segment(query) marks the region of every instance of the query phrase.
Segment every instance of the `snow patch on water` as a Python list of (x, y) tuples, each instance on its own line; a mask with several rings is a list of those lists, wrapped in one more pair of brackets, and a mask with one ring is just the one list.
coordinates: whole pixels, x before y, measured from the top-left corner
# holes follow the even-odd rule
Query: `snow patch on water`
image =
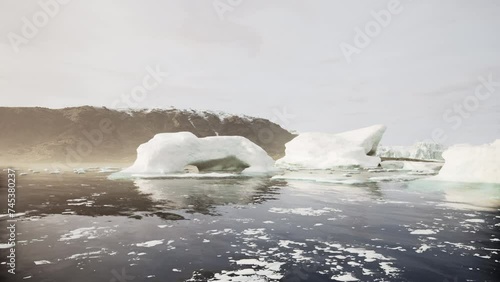
[(278, 244), (281, 247), (286, 248), (288, 249), (292, 247), (289, 247), (290, 244), (305, 247), (307, 246), (306, 243), (296, 242), (288, 240), (280, 240)]
[(36, 265), (40, 265), (51, 264), (51, 262), (47, 260), (41, 260), (37, 261), (34, 261), (35, 266)]
[(483, 223), (485, 222), (484, 219), (466, 219), (465, 222), (476, 223)]
[(336, 275), (332, 276), (331, 279), (338, 281), (342, 281), (346, 282), (351, 281), (359, 281), (359, 279), (358, 279), (351, 274), (352, 273), (346, 273), (348, 274)]
[(410, 234), (415, 235), (432, 235), (437, 233), (437, 231), (429, 229), (416, 229), (418, 230), (414, 230), (410, 232)]
[(278, 208), (274, 207), (268, 210), (272, 213), (286, 214), (290, 214), (306, 216), (320, 216), (327, 213), (334, 211), (334, 209), (328, 208), (319, 209), (307, 208)]
[(426, 244), (422, 244), (416, 251), (418, 253), (422, 253), (426, 251), (431, 248), (430, 246)]
[(136, 246), (141, 247), (148, 247), (146, 248), (152, 247), (154, 246), (163, 244), (164, 240), (165, 239), (160, 239), (162, 240), (153, 240), (140, 243), (137, 243)]
[(68, 233), (64, 234), (60, 237), (59, 241), (68, 241), (83, 238), (90, 239), (94, 239), (99, 237), (108, 235), (116, 231), (108, 227), (83, 227), (85, 228), (80, 228), (73, 230)]
[[(73, 254), (65, 259), (76, 260), (93, 259), (102, 257), (102, 254), (106, 253), (108, 249), (102, 248), (100, 250), (87, 252), (77, 254)], [(111, 252), (110, 255), (112, 254)]]

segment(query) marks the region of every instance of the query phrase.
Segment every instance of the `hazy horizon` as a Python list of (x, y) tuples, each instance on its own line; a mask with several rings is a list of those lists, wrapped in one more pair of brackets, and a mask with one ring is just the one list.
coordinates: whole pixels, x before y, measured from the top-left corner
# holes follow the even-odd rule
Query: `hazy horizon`
[[(500, 2), (488, 1), (351, 1), (347, 3), (339, 1), (233, 1), (231, 6), (224, 0), (190, 3), (183, 1), (115, 2), (75, 1), (48, 7), (35, 1), (10, 1), (0, 3), (0, 70), (0, 91), (3, 95), (1, 106), (35, 106), (57, 108), (86, 105), (113, 108), (123, 105), (123, 95), (128, 96), (153, 72), (165, 73), (144, 95), (142, 99), (131, 101), (131, 108), (169, 108), (222, 111), (266, 118), (278, 123), (288, 130), (338, 132), (376, 124), (384, 124), (389, 127), (381, 144), (404, 145), (432, 138), (436, 131), (445, 144), (464, 143), (486, 143), (500, 137), (500, 38), (495, 35), (500, 24)], [(24, 35), (26, 23), (35, 21), (47, 9), (53, 12), (45, 24), (35, 28), (30, 39)], [(373, 21), (381, 28), (364, 46), (355, 45), (356, 39)], [(376, 18), (383, 18), (390, 5), (397, 11), (380, 23)], [(353, 46), (358, 50), (349, 56), (345, 55), (346, 45)], [(41, 3), (60, 3), (45, 0)]]

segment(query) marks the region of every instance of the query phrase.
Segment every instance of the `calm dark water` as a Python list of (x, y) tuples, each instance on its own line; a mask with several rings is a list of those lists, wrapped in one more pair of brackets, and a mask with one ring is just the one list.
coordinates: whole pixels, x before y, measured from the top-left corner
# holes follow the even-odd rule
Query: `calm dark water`
[[(450, 184), (421, 181), (391, 181), (345, 184), (263, 178), (207, 178), (120, 180), (107, 180), (107, 173), (97, 173), (52, 175), (43, 173), (18, 176), (17, 212), (27, 212), (17, 218), (16, 275), (8, 274), (5, 259), (8, 249), (1, 249), (0, 281), (115, 281), (356, 281), (475, 281), (498, 281), (500, 238), (499, 185)], [(5, 178), (1, 178), (0, 199), (6, 200)], [(4, 217), (0, 219), (0, 230), (6, 230), (8, 221)], [(7, 241), (7, 231), (0, 234), (0, 244)], [(1, 214), (7, 214), (5, 203), (1, 203)]]

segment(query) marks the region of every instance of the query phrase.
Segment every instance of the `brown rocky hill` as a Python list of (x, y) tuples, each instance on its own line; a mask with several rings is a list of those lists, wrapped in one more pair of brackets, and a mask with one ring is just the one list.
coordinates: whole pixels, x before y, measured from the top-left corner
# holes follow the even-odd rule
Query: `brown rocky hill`
[(285, 148), (284, 144), (294, 138), (292, 134), (278, 125), (265, 119), (203, 111), (169, 109), (135, 110), (124, 111), (87, 106), (59, 109), (52, 109), (36, 107), (0, 107), (0, 163), (6, 164), (13, 163), (44, 163), (61, 162), (70, 166), (71, 164), (105, 162), (113, 163), (134, 162), (136, 155), (136, 150), (139, 145), (146, 142), (158, 133), (188, 131), (199, 137), (220, 135), (225, 136), (237, 135), (245, 137), (262, 147), (269, 155), (276, 159), (283, 156)]

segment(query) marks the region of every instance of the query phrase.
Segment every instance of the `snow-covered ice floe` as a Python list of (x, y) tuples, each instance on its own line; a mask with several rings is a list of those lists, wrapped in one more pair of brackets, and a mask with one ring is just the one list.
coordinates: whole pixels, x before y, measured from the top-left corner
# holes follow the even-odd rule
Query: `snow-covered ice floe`
[(399, 169), (388, 169), (384, 168), (368, 169), (347, 169), (309, 170), (305, 169), (295, 170), (288, 170), (281, 174), (273, 176), (272, 179), (279, 180), (285, 180), (289, 182), (304, 181), (330, 184), (347, 185), (355, 185), (378, 182), (404, 182), (427, 178), (431, 175), (436, 175), (438, 170), (442, 164), (436, 163), (416, 163), (416, 165), (406, 165), (402, 162), (397, 161)]
[(475, 146), (466, 144), (453, 146), (443, 153), (445, 163), (438, 175), (432, 178), (432, 180), (439, 180), (457, 182), (486, 183), (500, 183), (500, 138), (493, 142), (494, 143)]
[(429, 174), (437, 174), (438, 172), (444, 164), (443, 162), (431, 162), (409, 161), (381, 161), (381, 167), (387, 169), (394, 169), (404, 171), (409, 171), (414, 173)]
[(37, 261), (34, 261), (35, 266), (36, 265), (40, 265), (51, 264), (51, 262), (47, 260), (41, 260)]
[(72, 171), (76, 174), (85, 174), (86, 172), (87, 171), (83, 168), (77, 168)]
[(337, 167), (347, 166), (376, 167), (380, 164), (381, 159), (375, 156), (378, 145), (386, 129), (385, 125), (375, 125), (373, 126), (338, 134), (324, 133), (302, 133), (286, 144), (285, 158), (279, 159), (276, 163), (277, 167), (288, 168), (327, 169)]
[(159, 174), (134, 174), (135, 179), (136, 178), (146, 179), (165, 178), (233, 178), (237, 177), (244, 176), (236, 173), (227, 173), (212, 172), (208, 173), (185, 173), (179, 174), (181, 173)]
[(303, 174), (299, 172), (288, 172), (281, 175), (276, 175), (272, 177), (272, 179), (279, 180), (305, 181), (317, 182), (321, 183), (344, 184), (359, 184), (369, 182), (368, 180), (361, 178), (355, 178), (344, 176), (333, 175), (327, 174)]
[(179, 132), (177, 133), (163, 133), (155, 135), (152, 139), (138, 147), (137, 152), (137, 158), (134, 164), (130, 167), (111, 175), (111, 178), (134, 177), (137, 175), (155, 175), (160, 176), (175, 173), (181, 173), (185, 172), (187, 167), (196, 167), (195, 170), (206, 172), (210, 171), (239, 172), (246, 174), (272, 173), (278, 170), (274, 166), (274, 161), (263, 149), (246, 138), (238, 136), (216, 136), (200, 138), (189, 132)]
[(102, 167), (101, 169), (100, 167), (98, 173), (103, 173), (116, 172), (120, 170), (119, 168), (113, 167)]
[(141, 247), (154, 247), (154, 246), (163, 244), (164, 240), (165, 239), (160, 239), (162, 240), (154, 240), (141, 243), (137, 243), (136, 246)]

